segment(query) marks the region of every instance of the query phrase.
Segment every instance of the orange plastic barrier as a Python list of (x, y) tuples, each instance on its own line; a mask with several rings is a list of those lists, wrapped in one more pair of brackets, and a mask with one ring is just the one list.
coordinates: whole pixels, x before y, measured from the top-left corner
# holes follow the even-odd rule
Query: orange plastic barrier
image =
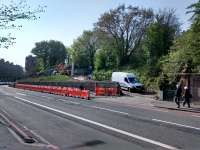
[(96, 96), (118, 96), (120, 92), (120, 91), (117, 87), (109, 88), (97, 87), (96, 86), (95, 91)]
[(81, 97), (80, 95), (81, 98), (89, 100), (90, 98), (90, 94), (89, 90), (82, 90), (81, 93)]
[[(44, 92), (54, 94), (66, 96), (81, 98), (86, 99), (90, 99), (90, 94), (89, 90), (82, 90), (78, 88), (65, 87), (55, 86), (46, 86), (36, 85), (20, 84), (16, 84), (15, 87), (21, 89), (35, 91), (40, 92)], [(99, 89), (101, 90), (103, 89)], [(101, 92), (103, 91), (99, 91)]]
[(74, 88), (74, 97), (76, 97), (80, 98), (81, 96), (82, 90), (78, 89), (79, 88)]
[(73, 89), (74, 88), (68, 88), (68, 91), (69, 95), (67, 96), (73, 97), (74, 92)]
[(63, 94), (61, 95), (65, 96), (69, 96), (68, 88), (67, 87), (63, 87)]
[(101, 87), (96, 87), (95, 91), (96, 95), (96, 96), (100, 96), (105, 95), (106, 91), (106, 89)]

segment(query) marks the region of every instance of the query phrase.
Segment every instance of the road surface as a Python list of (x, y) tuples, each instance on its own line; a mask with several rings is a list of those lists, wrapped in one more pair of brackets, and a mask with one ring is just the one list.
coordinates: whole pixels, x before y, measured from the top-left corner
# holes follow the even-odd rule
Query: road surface
[[(42, 93), (17, 89), (4, 86), (0, 86), (0, 110), (6, 114), (16, 126), (28, 135), (32, 137), (35, 141), (34, 143), (25, 143), (21, 137), (0, 117), (0, 150), (39, 150), (43, 149), (60, 150), (71, 150), (75, 149), (88, 150), (148, 150), (174, 150), (178, 149), (193, 150), (200, 150), (200, 116), (189, 113), (184, 113), (155, 108), (148, 104), (146, 105), (143, 103), (131, 106), (118, 103), (94, 100), (85, 100)], [(137, 96), (134, 100), (137, 101)]]

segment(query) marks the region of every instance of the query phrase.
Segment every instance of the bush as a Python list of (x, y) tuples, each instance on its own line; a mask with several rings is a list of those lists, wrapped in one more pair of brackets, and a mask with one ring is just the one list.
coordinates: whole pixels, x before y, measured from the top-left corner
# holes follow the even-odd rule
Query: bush
[(147, 67), (140, 67), (142, 68), (132, 69), (123, 69), (123, 72), (129, 72), (135, 74), (138, 78), (141, 83), (143, 83), (146, 89), (153, 90), (153, 91), (158, 90), (158, 86), (157, 82), (158, 84), (158, 79), (157, 77), (153, 77), (149, 76)]
[(169, 81), (167, 76), (165, 75), (161, 75), (158, 79), (158, 84), (157, 82), (159, 89), (163, 91), (168, 89), (169, 87)]
[(111, 80), (112, 72), (114, 71), (95, 71), (93, 74), (93, 79), (98, 81), (102, 81)]
[(51, 76), (44, 76), (32, 78), (29, 78), (21, 80), (19, 81), (26, 82), (43, 82), (48, 81), (46, 82), (51, 81), (67, 81), (71, 79), (69, 76), (63, 75), (53, 75)]

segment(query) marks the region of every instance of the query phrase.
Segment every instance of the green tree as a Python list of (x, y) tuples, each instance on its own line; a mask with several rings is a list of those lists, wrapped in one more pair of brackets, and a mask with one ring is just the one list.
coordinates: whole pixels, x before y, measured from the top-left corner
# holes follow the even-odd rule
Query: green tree
[(162, 65), (161, 67), (163, 72), (168, 75), (168, 76), (172, 82), (174, 81), (178, 81), (178, 73), (180, 73), (183, 69), (185, 65), (186, 64), (190, 66), (192, 70), (192, 72), (200, 72), (200, 60), (199, 62), (200, 54), (200, 32), (199, 23), (200, 17), (200, 1), (198, 1), (198, 2), (189, 6), (188, 9), (187, 13), (192, 13), (192, 19), (191, 17), (192, 23), (191, 28), (184, 32), (178, 37), (174, 40), (173, 45), (170, 50), (170, 53), (162, 59)]
[(32, 76), (36, 75), (36, 71), (37, 67), (36, 69), (37, 65), (37, 61), (36, 57), (34, 57), (31, 55), (30, 55), (26, 57), (25, 61), (25, 65), (26, 75), (28, 76)]
[(97, 37), (93, 31), (84, 31), (82, 35), (75, 40), (72, 46), (75, 64), (80, 67), (86, 67), (90, 66), (94, 67), (94, 56), (97, 49)]
[(21, 1), (17, 3), (14, 3), (12, 0), (11, 2), (7, 1), (6, 4), (0, 4), (0, 27), (1, 31), (0, 38), (0, 47), (7, 48), (9, 47), (9, 45), (13, 44), (15, 39), (11, 34), (11, 33), (6, 34), (6, 32), (3, 32), (3, 30), (19, 28), (23, 27), (19, 24), (20, 19), (21, 20), (34, 20), (38, 18), (38, 17), (35, 15), (44, 11), (43, 7), (39, 6), (37, 9), (33, 10), (31, 10), (29, 6), (26, 3), (26, 1)]
[(198, 2), (193, 4), (187, 7), (189, 8), (186, 8), (190, 10), (188, 11), (186, 12), (188, 13), (193, 13), (192, 18), (191, 18), (196, 25), (200, 25), (200, 0)]
[(161, 61), (161, 64), (162, 72), (167, 75), (170, 79), (170, 81), (177, 81), (178, 73), (180, 73), (183, 69), (183, 65), (184, 67), (185, 63), (195, 60), (193, 58), (197, 56), (194, 56), (191, 48), (190, 45), (192, 38), (192, 32), (190, 31), (188, 31), (183, 33), (178, 37), (176, 38), (173, 45), (170, 49), (170, 53), (164, 57), (163, 58)]
[(109, 70), (109, 69), (113, 70), (116, 66), (116, 60), (114, 54), (112, 53), (113, 52), (105, 49), (98, 49), (95, 55), (95, 70), (99, 71), (100, 70)]
[(152, 76), (158, 75), (158, 74), (160, 70), (159, 62), (160, 58), (168, 54), (171, 46), (173, 45), (174, 38), (177, 36), (180, 30), (179, 27), (179, 23), (177, 17), (176, 19), (175, 11), (173, 10), (162, 10), (164, 11), (160, 11), (156, 16), (155, 14), (155, 23), (151, 24), (149, 28), (148, 29), (145, 41), (145, 47), (147, 50), (149, 54), (148, 60), (149, 70), (150, 75), (154, 75)]
[(5, 59), (0, 59), (0, 73), (1, 71), (0, 77), (0, 81), (14, 81), (23, 77), (24, 74), (23, 69), (22, 67), (18, 65), (14, 65), (14, 64), (4, 60)]
[(33, 48), (31, 52), (37, 57), (37, 58), (42, 60), (42, 64), (45, 66), (43, 68), (47, 69), (55, 66), (56, 65), (61, 64), (59, 63), (64, 63), (67, 56), (67, 52), (65, 47), (62, 43), (58, 41), (51, 40), (49, 41), (43, 41), (36, 43), (34, 48)]
[(199, 62), (200, 54), (200, 0), (198, 2), (193, 4), (187, 8), (191, 10), (186, 13), (193, 13), (192, 20), (191, 32), (189, 45), (190, 47), (189, 46), (191, 53), (192, 51), (192, 57), (194, 68), (194, 70), (192, 71), (199, 72), (200, 72), (200, 60)]
[(139, 46), (145, 34), (147, 27), (152, 23), (153, 19), (153, 11), (150, 9), (144, 9), (136, 7), (129, 6), (127, 7), (124, 5), (120, 5), (120, 6), (105, 13), (101, 16), (95, 26), (97, 30), (106, 34), (114, 39), (115, 48), (118, 64), (118, 66), (124, 65), (128, 63), (132, 55)]
[(95, 62), (94, 60), (95, 67), (94, 65), (95, 70), (99, 71), (100, 70), (113, 70), (113, 68), (117, 68), (117, 62), (115, 50), (114, 40), (113, 38), (101, 33), (97, 33), (98, 45), (99, 49), (96, 51), (95, 56)]

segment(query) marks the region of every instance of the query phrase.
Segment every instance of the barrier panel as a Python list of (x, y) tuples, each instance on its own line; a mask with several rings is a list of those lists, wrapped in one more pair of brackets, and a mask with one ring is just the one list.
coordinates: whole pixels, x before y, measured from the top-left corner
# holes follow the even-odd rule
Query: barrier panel
[(72, 97), (74, 93), (73, 92), (73, 88), (68, 88), (68, 91), (69, 95), (68, 96)]
[(81, 99), (81, 95), (83, 91), (84, 92), (85, 91), (77, 88), (75, 88), (75, 97), (80, 97)]
[(55, 86), (48, 86), (34, 85), (18, 84), (16, 84), (15, 87), (21, 89), (34, 91), (41, 92), (49, 93), (54, 94), (65, 96), (75, 97), (77, 98), (90, 99), (90, 91), (88, 90), (82, 90), (78, 88), (67, 87)]
[(96, 87), (96, 88), (95, 92), (96, 96), (101, 96), (105, 95), (106, 91), (106, 89), (101, 87)]
[(101, 82), (103, 83), (99, 82), (101, 83), (96, 83), (95, 94), (97, 96), (120, 96), (120, 92), (121, 90), (119, 84), (118, 84), (114, 82)]
[(63, 87), (63, 91), (62, 96), (68, 96), (68, 88), (67, 87)]
[(90, 98), (90, 94), (89, 90), (82, 90), (81, 94), (81, 98), (89, 100)]

